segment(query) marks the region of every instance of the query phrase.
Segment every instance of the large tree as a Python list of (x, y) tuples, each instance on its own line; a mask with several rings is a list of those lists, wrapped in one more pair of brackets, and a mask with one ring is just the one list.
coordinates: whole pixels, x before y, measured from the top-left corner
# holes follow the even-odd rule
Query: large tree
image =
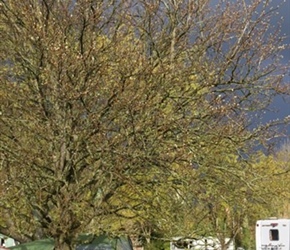
[(0, 130), (1, 175), (7, 188), (1, 203), (1, 210), (9, 216), (1, 221), (2, 231), (22, 240), (26, 240), (49, 236), (56, 240), (56, 249), (72, 249), (78, 234), (82, 232), (118, 231), (127, 226), (111, 227), (107, 223), (113, 218), (125, 218), (143, 222), (152, 220), (154, 225), (167, 226), (174, 211), (167, 217), (166, 223), (158, 223), (158, 214), (165, 216), (174, 197), (182, 197), (182, 190), (201, 195), (212, 186), (212, 182), (203, 180), (213, 167), (225, 172), (224, 178), (239, 174), (221, 159), (234, 154), (242, 160), (247, 157), (255, 142), (269, 139), (269, 126), (258, 126), (252, 131), (253, 124), (248, 112), (262, 111), (267, 108), (275, 94), (288, 91), (282, 85), (284, 70), (279, 63), (280, 53), (284, 48), (278, 32), (269, 32), (271, 12), (266, 3), (256, 0), (246, 6), (243, 1), (214, 3), (210, 1), (176, 0), (145, 1), (31, 0), (17, 2), (12, 0), (0, 0), (0, 16), (1, 40)]

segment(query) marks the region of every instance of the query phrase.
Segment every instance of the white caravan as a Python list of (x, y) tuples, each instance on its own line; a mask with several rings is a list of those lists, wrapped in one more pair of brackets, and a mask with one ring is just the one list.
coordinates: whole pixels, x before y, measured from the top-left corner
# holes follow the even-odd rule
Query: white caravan
[[(175, 237), (171, 243), (170, 244), (170, 250), (183, 250), (187, 249), (192, 250), (221, 250), (221, 245), (218, 239), (213, 237), (209, 237), (198, 239), (185, 238), (179, 237)], [(227, 248), (227, 250), (234, 250), (235, 248), (233, 241), (231, 241), (231, 242)], [(230, 240), (231, 239), (227, 238), (225, 240), (227, 244)]]
[(273, 218), (275, 219), (259, 220), (257, 221), (256, 226), (256, 250), (290, 250), (290, 219), (279, 219)]

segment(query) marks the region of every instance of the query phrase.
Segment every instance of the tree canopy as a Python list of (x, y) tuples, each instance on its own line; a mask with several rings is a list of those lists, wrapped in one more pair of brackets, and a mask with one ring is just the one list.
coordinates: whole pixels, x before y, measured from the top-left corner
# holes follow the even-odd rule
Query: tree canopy
[[(10, 0), (0, 0), (0, 25), (2, 40), (0, 47), (1, 72), (0, 101), (0, 140), (1, 174), (5, 187), (0, 206), (1, 211), (8, 216), (0, 220), (0, 229), (23, 241), (50, 236), (55, 239), (57, 249), (72, 249), (78, 234), (89, 231), (97, 234), (104, 231), (113, 233), (128, 232), (131, 224), (150, 225), (168, 235), (178, 233), (177, 229), (173, 230), (176, 221), (180, 219), (178, 211), (182, 211), (184, 221), (188, 210), (194, 215), (203, 215), (192, 222), (199, 222), (222, 217), (244, 216), (246, 209), (237, 195), (251, 185), (251, 167), (246, 164), (258, 143), (264, 144), (274, 136), (272, 126), (286, 121), (279, 121), (261, 126), (251, 115), (267, 109), (275, 95), (289, 93), (282, 80), (287, 69), (280, 64), (281, 54), (284, 48), (279, 32), (270, 28), (270, 20), (273, 13), (267, 2), (256, 0), (245, 6), (244, 1), (220, 2), (215, 5), (210, 1), (174, 0), (147, 1), (131, 0), (127, 1), (61, 0), (30, 0), (18, 2)], [(185, 233), (195, 230), (189, 222), (181, 231)]]

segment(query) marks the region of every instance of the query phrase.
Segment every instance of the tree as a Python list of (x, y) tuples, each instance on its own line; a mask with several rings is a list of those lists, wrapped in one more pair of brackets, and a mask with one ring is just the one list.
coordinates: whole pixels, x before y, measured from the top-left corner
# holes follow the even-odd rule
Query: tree
[[(278, 33), (269, 33), (269, 19), (272, 13), (267, 4), (257, 0), (245, 7), (242, 1), (226, 4), (222, 1), (212, 9), (210, 1), (149, 1), (29, 0), (17, 3), (11, 0), (0, 0), (0, 17), (2, 40), (0, 47), (1, 73), (0, 128), (1, 173), (8, 189), (1, 204), (2, 211), (10, 215), (11, 232), (7, 227), (7, 219), (2, 222), (2, 231), (6, 229), (10, 235), (20, 235), (28, 240), (49, 236), (56, 240), (56, 249), (72, 249), (80, 232), (121, 231), (121, 226), (113, 229), (107, 225), (107, 221), (116, 218), (156, 222), (158, 217), (170, 207), (172, 195), (171, 190), (176, 194), (192, 180), (200, 188), (205, 181), (193, 169), (197, 167), (209, 173), (225, 161), (214, 164), (217, 154), (247, 156), (256, 141), (266, 139), (270, 126), (259, 126), (254, 130), (250, 129), (251, 122), (247, 111), (260, 111), (267, 108), (275, 94), (288, 91), (281, 85), (284, 71), (279, 63), (280, 53), (284, 48)], [(231, 178), (231, 169), (222, 166), (226, 178)], [(199, 194), (200, 190), (194, 189), (194, 193)], [(172, 214), (166, 217), (169, 223)]]
[(289, 144), (290, 146), (288, 139), (287, 141), (282, 143), (280, 147), (277, 149), (275, 153), (268, 157), (273, 159), (273, 165), (278, 169), (277, 173), (277, 177), (279, 181), (279, 186), (281, 191), (280, 199), (283, 201), (277, 212), (280, 218), (281, 217), (286, 218), (290, 216), (290, 206), (289, 179), (289, 172), (290, 168), (289, 163), (289, 151), (290, 149)]

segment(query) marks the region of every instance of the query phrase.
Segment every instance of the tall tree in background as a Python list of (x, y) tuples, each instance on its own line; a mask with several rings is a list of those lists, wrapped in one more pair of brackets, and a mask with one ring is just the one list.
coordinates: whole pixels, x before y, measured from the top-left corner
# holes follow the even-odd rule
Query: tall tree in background
[(283, 199), (283, 203), (280, 207), (278, 211), (279, 212), (279, 216), (283, 218), (286, 218), (290, 216), (290, 199), (289, 184), (290, 166), (289, 162), (290, 152), (290, 145), (289, 140), (287, 140), (279, 147), (275, 154), (272, 158), (273, 162), (273, 165), (279, 170), (277, 174), (277, 178), (279, 179), (279, 187), (282, 193), (281, 198)]
[(18, 2), (10, 0), (0, 0), (0, 24), (2, 40), (0, 47), (1, 71), (0, 100), (0, 139), (1, 175), (7, 189), (1, 200), (1, 211), (10, 216), (1, 220), (1, 231), (22, 240), (26, 240), (49, 236), (56, 240), (56, 249), (72, 249), (76, 242), (77, 235), (82, 232), (120, 231), (126, 224), (116, 228), (108, 226), (109, 218), (148, 221), (162, 229), (173, 223), (174, 210), (158, 225), (158, 215), (166, 215), (173, 197), (185, 197), (190, 193), (212, 196), (211, 189), (214, 185), (224, 186), (222, 178), (220, 185), (211, 174), (220, 171), (230, 187), (230, 178), (244, 174), (227, 161), (234, 155), (241, 161), (249, 156), (257, 141), (264, 142), (273, 136), (270, 124), (249, 129), (254, 124), (247, 112), (256, 112), (265, 110), (277, 93), (288, 93), (282, 82), (285, 70), (279, 63), (281, 52), (284, 48), (278, 32), (269, 32), (272, 11), (268, 7), (268, 3), (257, 0), (246, 6), (242, 0), (231, 3), (221, 2), (213, 6), (212, 1), (176, 0), (145, 1), (43, 0), (30, 0)]

